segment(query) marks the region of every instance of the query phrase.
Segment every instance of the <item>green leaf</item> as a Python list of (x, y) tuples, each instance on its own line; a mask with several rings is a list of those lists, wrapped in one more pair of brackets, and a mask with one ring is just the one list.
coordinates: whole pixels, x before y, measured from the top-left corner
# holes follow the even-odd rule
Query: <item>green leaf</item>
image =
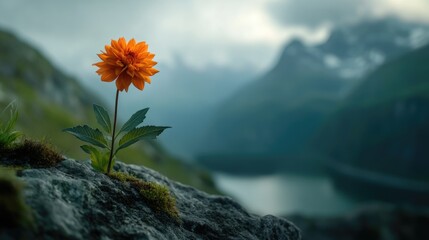
[(122, 132), (127, 132), (132, 130), (135, 128), (144, 121), (146, 113), (148, 112), (149, 108), (145, 108), (145, 109), (140, 110), (133, 114), (129, 120), (124, 124), (118, 134)]
[(11, 132), (14, 127), (18, 118), (18, 111), (17, 111), (13, 109), (11, 109), (10, 114), (10, 119), (8, 121), (4, 130), (6, 132)]
[[(101, 152), (96, 148), (92, 146), (88, 145), (82, 145), (81, 147), (83, 151), (91, 155), (90, 156), (91, 164), (94, 169), (101, 172), (107, 172), (108, 164), (110, 155), (110, 151)], [(113, 158), (112, 161), (111, 170), (113, 167), (115, 162), (115, 158)]]
[[(99, 152), (96, 154), (92, 154), (90, 155), (91, 161), (93, 168), (101, 172), (106, 173), (107, 171), (110, 154), (109, 150), (105, 152)], [(112, 161), (111, 169), (112, 169), (115, 163), (115, 158), (113, 158)]]
[(10, 109), (10, 116), (8, 120), (7, 120), (5, 124), (0, 121), (0, 145), (3, 146), (9, 146), (19, 138), (19, 137), (23, 135), (19, 132), (14, 130), (15, 125), (18, 118), (18, 112), (15, 107), (12, 101), (6, 108), (2, 111), (0, 116), (3, 116), (4, 112), (8, 109)]
[(93, 108), (97, 121), (103, 128), (107, 133), (111, 133), (112, 128), (111, 125), (111, 121), (109, 117), (108, 112), (102, 107), (98, 105), (94, 104), (93, 103)]
[(2, 112), (0, 116), (4, 114), (5, 111), (9, 108), (10, 108), (10, 116), (3, 128), (3, 123), (0, 123), (0, 130), (5, 133), (10, 133), (13, 129), (15, 125), (18, 118), (18, 112), (13, 104), (13, 102), (12, 102), (6, 106), (6, 107)]
[(115, 153), (116, 154), (119, 150), (129, 146), (133, 144), (142, 139), (154, 139), (159, 135), (166, 129), (171, 127), (146, 126), (143, 127), (137, 128), (136, 128), (130, 131), (121, 138), (119, 142), (119, 146)]
[(85, 152), (89, 154), (94, 153), (100, 152), (94, 147), (89, 145), (83, 145), (79, 147)]
[(9, 142), (12, 143), (21, 136), (23, 135), (22, 133), (17, 131), (14, 131), (10, 133), (9, 138)]
[(86, 125), (82, 125), (84, 126), (78, 126), (71, 128), (64, 129), (63, 131), (67, 132), (73, 135), (79, 139), (85, 142), (87, 142), (99, 147), (106, 148), (107, 148), (107, 142), (100, 130), (96, 129), (94, 129)]

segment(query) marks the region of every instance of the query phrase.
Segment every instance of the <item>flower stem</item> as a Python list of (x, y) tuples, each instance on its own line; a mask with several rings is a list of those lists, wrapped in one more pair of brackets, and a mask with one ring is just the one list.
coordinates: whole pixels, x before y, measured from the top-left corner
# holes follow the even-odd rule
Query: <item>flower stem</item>
[(111, 173), (110, 172), (113, 156), (114, 149), (115, 137), (116, 126), (117, 118), (118, 99), (119, 97), (119, 91), (118, 89), (116, 93), (115, 106), (114, 117), (113, 130), (112, 134), (110, 154), (108, 166), (107, 170), (107, 174)]

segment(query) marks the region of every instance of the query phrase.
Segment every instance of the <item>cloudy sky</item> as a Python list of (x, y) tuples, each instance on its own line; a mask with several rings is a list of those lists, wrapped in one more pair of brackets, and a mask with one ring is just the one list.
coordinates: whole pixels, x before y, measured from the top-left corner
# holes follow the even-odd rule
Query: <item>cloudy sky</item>
[(133, 90), (122, 98), (123, 111), (130, 113), (143, 107), (150, 106), (157, 121), (166, 121), (166, 117), (197, 108), (206, 108), (219, 102), (240, 86), (262, 74), (275, 62), (283, 46), (294, 37), (298, 37), (311, 44), (325, 40), (333, 26), (363, 19), (392, 15), (408, 20), (423, 22), (429, 22), (429, 0), (229, 0), (159, 0), (155, 1), (129, 0), (120, 1), (96, 0), (89, 1), (79, 0), (70, 1), (62, 0), (0, 0), (0, 27), (12, 30), (27, 41), (36, 46), (58, 66), (69, 74), (77, 77), (85, 85), (95, 90), (102, 88), (107, 89), (100, 93), (107, 101), (114, 96), (114, 85), (106, 86), (100, 82), (94, 68), (91, 64), (98, 61), (96, 54), (111, 40), (122, 36), (148, 42), (150, 51), (156, 54), (155, 60), (159, 62), (158, 67), (161, 71), (143, 93)]
[(36, 1), (26, 0), (0, 0), (0, 26), (12, 29), (38, 46), (62, 67), (71, 73), (83, 76), (82, 71), (94, 71), (90, 64), (97, 60), (94, 54), (113, 38), (124, 36), (128, 38), (134, 37), (139, 40), (145, 40), (150, 44), (151, 50), (157, 54), (157, 60), (165, 64), (175, 66), (175, 57), (180, 56), (188, 66), (197, 69), (205, 69), (215, 65), (243, 69), (264, 70), (272, 64), (280, 48), (292, 37), (298, 36), (310, 42), (322, 41), (332, 25), (374, 16), (397, 15), (407, 19), (422, 21), (429, 21), (429, 1), (425, 0), (269, 0), (184, 0), (180, 1), (168, 0), (147, 1), (135, 0), (116, 1), (98, 0), (89, 1), (43, 0)]

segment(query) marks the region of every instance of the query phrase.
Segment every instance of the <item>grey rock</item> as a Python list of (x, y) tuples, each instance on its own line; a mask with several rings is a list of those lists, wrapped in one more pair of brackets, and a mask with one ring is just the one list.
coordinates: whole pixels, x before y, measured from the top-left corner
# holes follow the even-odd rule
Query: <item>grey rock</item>
[(173, 181), (152, 170), (143, 167), (116, 162), (115, 170), (128, 173), (146, 181), (153, 181), (167, 186), (175, 197), (180, 216), (179, 222), (165, 215), (153, 212), (136, 191), (130, 187), (92, 169), (89, 162), (80, 162), (70, 159), (66, 159), (55, 167), (44, 169), (28, 169), (21, 172), (20, 177), (27, 184), (24, 192), (27, 204), (32, 207), (36, 225), (36, 230), (16, 231), (6, 231), (0, 234), (1, 239), (12, 239), (16, 237), (28, 239), (275, 239), (296, 240), (301, 239), (299, 230), (291, 223), (281, 217), (267, 216), (262, 217), (251, 214), (229, 197), (209, 195), (193, 188)]

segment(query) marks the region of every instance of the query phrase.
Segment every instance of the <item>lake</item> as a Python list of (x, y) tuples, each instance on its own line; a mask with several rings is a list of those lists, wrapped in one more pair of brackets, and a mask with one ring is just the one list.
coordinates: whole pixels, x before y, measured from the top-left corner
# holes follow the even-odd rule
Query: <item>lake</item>
[(332, 181), (326, 176), (284, 175), (280, 174), (264, 176), (236, 176), (219, 173), (215, 173), (214, 178), (219, 188), (232, 197), (245, 207), (249, 211), (261, 215), (271, 214), (274, 215), (288, 215), (297, 213), (301, 214), (317, 216), (327, 216), (345, 213), (357, 207), (361, 203), (348, 197), (335, 189)]

